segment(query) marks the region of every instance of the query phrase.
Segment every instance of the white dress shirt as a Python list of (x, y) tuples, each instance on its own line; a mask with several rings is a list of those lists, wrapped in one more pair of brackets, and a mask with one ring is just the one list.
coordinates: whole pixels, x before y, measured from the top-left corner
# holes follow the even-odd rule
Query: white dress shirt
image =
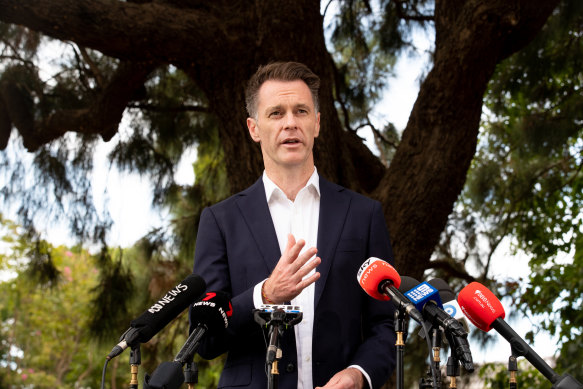
[[(289, 200), (282, 190), (264, 173), (263, 179), (268, 205), (275, 229), (281, 253), (285, 250), (288, 234), (292, 234), (296, 240), (304, 239), (306, 243), (302, 251), (312, 247), (316, 247), (317, 241), (320, 201), (319, 177), (315, 168), (313, 173), (304, 188), (299, 191), (294, 201)], [(302, 321), (294, 326), (297, 353), (298, 389), (312, 389), (312, 342), (314, 307), (314, 282), (301, 292), (296, 298), (292, 299), (291, 304), (300, 306), (303, 314)], [(254, 303), (256, 307), (264, 303), (261, 296), (261, 289), (263, 282), (255, 286), (254, 295)]]
[[(317, 247), (317, 241), (319, 218), (320, 198), (319, 178), (316, 167), (305, 187), (298, 192), (294, 201), (289, 200), (283, 191), (264, 172), (262, 177), (265, 189), (267, 201), (279, 244), (281, 254), (285, 250), (288, 234), (292, 234), (296, 241), (304, 239), (306, 243), (301, 252), (302, 253), (308, 248)], [(302, 321), (294, 326), (297, 353), (298, 389), (313, 389), (312, 374), (312, 349), (315, 282), (306, 287), (296, 298), (291, 300), (291, 304), (300, 306), (303, 314)], [(260, 291), (265, 280), (255, 286), (253, 296), (255, 309), (264, 303)], [(362, 372), (370, 387), (371, 383), (369, 375), (359, 366), (352, 366)], [(313, 270), (308, 276), (314, 273)]]

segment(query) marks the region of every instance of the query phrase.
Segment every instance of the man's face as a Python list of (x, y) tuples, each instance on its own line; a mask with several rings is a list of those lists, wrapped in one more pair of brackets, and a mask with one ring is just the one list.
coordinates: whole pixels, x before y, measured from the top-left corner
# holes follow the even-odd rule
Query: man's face
[(260, 87), (258, 95), (257, 112), (257, 118), (248, 118), (247, 123), (252, 139), (260, 143), (266, 169), (282, 169), (300, 167), (308, 168), (313, 166), (313, 156), (312, 152), (314, 140), (318, 135), (320, 127), (319, 123), (320, 114), (316, 113), (311, 93), (307, 85), (302, 80), (290, 81), (282, 81), (268, 80)]

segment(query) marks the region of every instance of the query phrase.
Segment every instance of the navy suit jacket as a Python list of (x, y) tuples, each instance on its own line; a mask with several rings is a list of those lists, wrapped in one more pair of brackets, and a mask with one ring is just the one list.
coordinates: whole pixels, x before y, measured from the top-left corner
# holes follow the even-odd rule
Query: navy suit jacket
[[(312, 364), (314, 386), (322, 386), (336, 373), (353, 364), (361, 366), (369, 375), (375, 389), (387, 381), (395, 366), (395, 335), (393, 323), (394, 308), (390, 302), (374, 300), (363, 291), (357, 280), (358, 269), (367, 258), (375, 256), (392, 263), (393, 259), (387, 230), (380, 203), (320, 178), (320, 209), (317, 244), (318, 256), (323, 260), (317, 269), (321, 275), (315, 286)], [(255, 184), (243, 191), (202, 211), (196, 244), (194, 271), (205, 279), (209, 291), (224, 291), (232, 296), (233, 312), (226, 335), (206, 337), (197, 351), (203, 358), (212, 359), (228, 351), (227, 359), (219, 382), (219, 388), (265, 388), (267, 384), (265, 361), (266, 353), (266, 341), (262, 328), (253, 320), (253, 290), (255, 285), (268, 277), (281, 256), (279, 245), (267, 203), (263, 182), (260, 178)], [(284, 355), (280, 361), (278, 384), (281, 389), (297, 388), (297, 365), (294, 330), (290, 328), (284, 332), (280, 345)], [(191, 325), (196, 325), (196, 318), (191, 318)]]

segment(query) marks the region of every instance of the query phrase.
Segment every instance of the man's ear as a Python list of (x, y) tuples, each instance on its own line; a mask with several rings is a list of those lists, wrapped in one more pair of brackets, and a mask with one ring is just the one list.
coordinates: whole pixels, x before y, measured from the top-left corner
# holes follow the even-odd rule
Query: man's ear
[(260, 142), (260, 138), (257, 123), (255, 119), (248, 116), (247, 120), (247, 124), (250, 135), (252, 139), (256, 142)]
[(314, 137), (317, 138), (319, 136), (320, 128), (320, 112), (318, 112), (317, 115), (316, 120), (316, 124)]

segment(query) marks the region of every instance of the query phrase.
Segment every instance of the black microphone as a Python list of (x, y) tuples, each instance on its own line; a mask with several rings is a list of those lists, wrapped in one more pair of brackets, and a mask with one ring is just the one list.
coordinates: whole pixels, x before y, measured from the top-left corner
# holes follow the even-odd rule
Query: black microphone
[(401, 285), (400, 290), (403, 291), (403, 288), (409, 288), (412, 284), (416, 284), (414, 287), (404, 292), (404, 295), (414, 302), (417, 307), (422, 313), (423, 317), (433, 325), (442, 327), (444, 330), (453, 352), (463, 365), (465, 370), (469, 372), (474, 372), (473, 361), (467, 337), (468, 333), (463, 327), (461, 323), (451, 316), (440, 307), (441, 303), (441, 293), (431, 285), (431, 282), (421, 283), (410, 277), (403, 276), (401, 279)]
[(134, 347), (139, 343), (143, 343), (147, 342), (194, 301), (196, 301), (205, 290), (206, 284), (202, 277), (195, 274), (191, 274), (167, 293), (164, 297), (159, 300), (141, 315), (130, 323), (130, 328), (120, 337), (120, 341), (106, 357), (108, 360), (113, 358), (120, 354), (128, 347)]
[(145, 374), (143, 388), (146, 389), (179, 389), (184, 382), (184, 375), (181, 364), (177, 362), (162, 362), (151, 375)]
[(435, 287), (438, 291), (443, 303), (443, 310), (459, 322), (463, 327), (465, 331), (469, 333), (469, 328), (468, 321), (456, 299), (456, 294), (444, 280), (439, 278), (435, 278), (427, 282)]
[(172, 362), (164, 362), (158, 366), (151, 376), (146, 375), (144, 381), (144, 389), (179, 389), (185, 381), (184, 373), (182, 368), (184, 364), (192, 362), (193, 357), (199, 346), (202, 338), (206, 333), (218, 335), (228, 327), (228, 321), (232, 314), (232, 307), (227, 294), (219, 291), (220, 292), (208, 292), (198, 301), (193, 304), (191, 310), (191, 321), (198, 324), (189, 336), (187, 340)]
[(228, 327), (229, 319), (232, 315), (232, 306), (227, 294), (218, 290), (217, 292), (207, 292), (203, 298), (193, 304), (190, 313), (190, 319), (192, 323), (197, 325), (191, 333), (182, 348), (177, 354), (174, 361), (184, 364), (191, 360), (199, 347), (202, 337), (207, 333), (215, 335), (222, 333)]

